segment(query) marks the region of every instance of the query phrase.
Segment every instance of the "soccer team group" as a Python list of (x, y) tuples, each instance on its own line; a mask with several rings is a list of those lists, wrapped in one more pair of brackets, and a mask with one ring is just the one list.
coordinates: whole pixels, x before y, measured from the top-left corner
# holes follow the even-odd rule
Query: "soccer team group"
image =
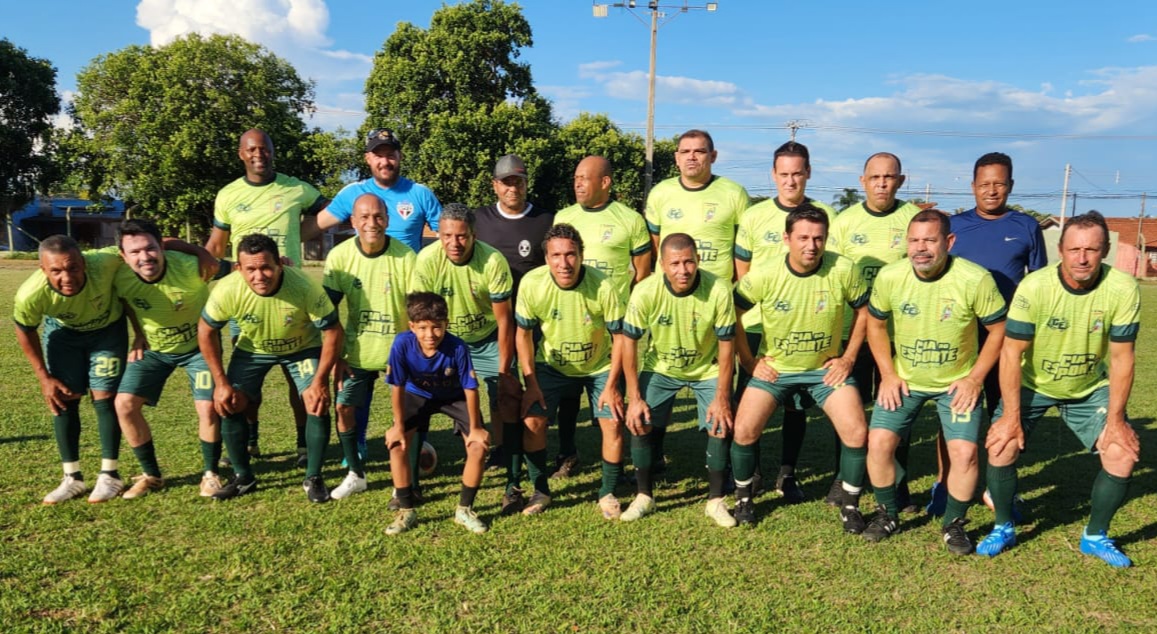
[[(940, 517), (947, 551), (995, 556), (1016, 543), (1017, 460), (1033, 428), (1051, 407), (1101, 463), (1079, 549), (1117, 567), (1132, 565), (1106, 532), (1122, 502), (1141, 447), (1124, 413), (1132, 384), (1140, 305), (1137, 282), (1104, 263), (1110, 232), (1096, 211), (1071, 218), (1063, 228), (1056, 265), (1049, 266), (1039, 224), (1006, 206), (1013, 183), (1010, 157), (996, 152), (976, 160), (972, 185), (977, 207), (954, 216), (896, 199), (904, 178), (899, 157), (883, 152), (868, 157), (861, 180), (866, 199), (839, 212), (805, 195), (811, 168), (807, 147), (791, 141), (777, 148), (771, 164), (776, 196), (752, 206), (743, 187), (711, 172), (717, 153), (709, 133), (692, 129), (679, 137), (675, 158), (680, 174), (653, 187), (643, 215), (612, 199), (612, 165), (598, 155), (584, 158), (573, 173), (576, 204), (555, 213), (527, 202), (528, 168), (515, 154), (500, 158), (492, 175), (496, 204), (477, 209), (439, 202), (431, 190), (400, 175), (402, 145), (389, 129), (369, 133), (364, 156), (372, 175), (326, 200), (313, 186), (274, 170), (274, 144), (265, 132), (250, 129), (239, 140), (245, 175), (218, 192), (211, 237), (203, 248), (163, 236), (148, 219), (124, 220), (115, 247), (84, 252), (67, 236), (51, 236), (39, 245), (40, 266), (15, 296), (16, 336), (41, 385), (53, 422), (65, 478), (43, 501), (57, 504), (90, 491), (81, 472), (79, 399), (90, 392), (101, 443), (101, 469), (88, 501), (138, 498), (165, 486), (143, 405), (156, 405), (170, 373), (183, 367), (195, 400), (204, 468), (200, 495), (225, 500), (255, 491), (262, 382), (275, 365), (288, 379), (307, 498), (316, 503), (364, 492), (368, 406), (379, 374), (390, 387), (392, 420), (385, 435), (393, 484), (391, 535), (413, 528), (422, 499), (416, 463), (433, 414), (447, 415), (465, 446), (462, 488), (453, 521), (478, 534), (489, 529), (472, 507), (488, 462), (506, 468), (501, 514), (540, 514), (551, 504), (551, 479), (570, 477), (579, 466), (575, 427), (583, 391), (602, 434), (599, 510), (607, 520), (635, 521), (655, 511), (654, 479), (664, 470), (663, 443), (677, 394), (689, 387), (706, 440), (707, 517), (723, 528), (756, 523), (754, 497), (763, 489), (759, 440), (773, 412), (783, 409), (782, 456), (774, 488), (789, 504), (806, 499), (794, 476), (809, 407), (820, 407), (837, 433), (837, 476), (827, 496), (845, 531), (878, 543), (899, 530), (901, 511), (912, 510), (906, 475), (909, 432), (925, 402), (932, 401), (940, 424), (939, 473), (926, 511)], [(302, 242), (344, 222), (357, 233), (328, 252), (321, 284), (301, 273)], [(994, 528), (974, 547), (964, 524), (978, 491), (980, 442), (988, 460), (983, 498), (996, 512)], [(331, 393), (347, 477), (330, 492), (320, 475), (331, 432)], [(127, 488), (117, 469), (122, 433), (143, 469)], [(624, 510), (615, 494), (629, 452), (636, 496)], [(860, 495), (869, 482), (877, 500), (870, 519), (860, 513)], [(559, 452), (548, 466), (547, 430), (557, 427)], [(220, 340), (228, 327), (234, 348), (226, 366)], [(479, 384), (487, 386), (490, 426), (484, 425)], [(424, 225), (437, 232), (438, 240), (422, 248)], [(218, 475), (223, 464), (234, 472), (227, 482)]]

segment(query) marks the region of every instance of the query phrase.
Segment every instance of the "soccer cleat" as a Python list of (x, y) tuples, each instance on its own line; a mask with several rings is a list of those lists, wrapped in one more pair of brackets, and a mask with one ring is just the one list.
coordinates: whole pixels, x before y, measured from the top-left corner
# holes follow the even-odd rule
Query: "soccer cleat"
[(1085, 554), (1097, 557), (1114, 567), (1124, 568), (1132, 566), (1132, 560), (1117, 547), (1112, 539), (1107, 537), (1105, 531), (1091, 536), (1083, 533), (1080, 543), (1080, 551)]
[(958, 517), (947, 526), (942, 529), (942, 535), (947, 549), (950, 553), (958, 555), (967, 555), (972, 553), (973, 549), (973, 545), (966, 532), (964, 527), (968, 520), (964, 518)]
[(775, 489), (782, 498), (786, 504), (798, 504), (806, 501), (806, 495), (799, 486), (793, 474), (789, 474), (781, 473), (777, 478), (775, 485)]
[(205, 474), (201, 480), (200, 489), (200, 497), (211, 497), (222, 488), (223, 485), (220, 477), (216, 474)]
[(635, 521), (645, 516), (654, 512), (656, 508), (656, 504), (653, 497), (638, 493), (627, 509), (620, 516), (620, 521), (627, 522)]
[(330, 492), (330, 496), (334, 499), (343, 499), (355, 494), (366, 491), (367, 487), (367, 482), (365, 476), (360, 476), (351, 470), (342, 482), (334, 489)]
[(400, 509), (392, 524), (388, 525), (385, 531), (387, 535), (396, 535), (407, 531), (413, 528), (417, 523), (417, 514), (416, 509)]
[(844, 531), (850, 534), (857, 535), (862, 534), (866, 528), (866, 524), (862, 514), (857, 506), (848, 504), (841, 507), (840, 513), (840, 517)]
[(618, 520), (621, 515), (621, 507), (620, 503), (613, 493), (609, 493), (601, 498), (598, 502), (599, 508), (604, 518), (610, 520)]
[(303, 482), (303, 489), (307, 494), (309, 501), (315, 503), (323, 503), (329, 501), (330, 495), (320, 475), (308, 476)]
[(557, 466), (556, 470), (550, 477), (553, 479), (564, 479), (572, 477), (578, 472), (579, 461), (577, 453), (567, 456), (557, 456)]
[(297, 449), (296, 466), (299, 468), (306, 468), (308, 465), (308, 452), (307, 448), (303, 447), (298, 447)]
[(121, 479), (103, 472), (98, 475), (97, 481), (87, 501), (92, 504), (101, 503), (114, 499), (119, 496), (124, 489), (124, 483)]
[(935, 517), (939, 517), (945, 514), (948, 496), (948, 492), (946, 484), (938, 481), (933, 483), (930, 493), (931, 499), (925, 508), (925, 512), (929, 515)]
[(893, 534), (898, 531), (899, 526), (896, 518), (891, 517), (884, 506), (878, 506), (871, 520), (869, 521), (861, 534), (863, 538), (873, 543), (877, 543), (888, 538)]
[(218, 468), (229, 468), (232, 466), (232, 462), (227, 453), (222, 453), (222, 454), (218, 462)]
[(842, 506), (843, 500), (843, 495), (842, 480), (837, 477), (832, 483), (824, 499), (825, 504), (835, 507), (839, 507)]
[(717, 525), (726, 528), (730, 528), (735, 527), (737, 523), (735, 519), (727, 508), (725, 499), (721, 497), (708, 500), (705, 509), (705, 515), (715, 521)]
[[(415, 487), (412, 490), (411, 496), (413, 504), (415, 508), (421, 505), (424, 501), (420, 488)], [(400, 501), (397, 496), (397, 492), (395, 487), (391, 499), (388, 504), (388, 510), (395, 511), (401, 511)]]
[(1016, 542), (1015, 531), (1013, 523), (1009, 522), (1004, 524), (994, 526), (992, 532), (981, 541), (976, 547), (976, 553), (983, 556), (994, 557), (1010, 547), (1014, 546)]
[(251, 493), (255, 491), (257, 487), (257, 483), (254, 477), (252, 475), (244, 477), (236, 476), (210, 496), (217, 501), (223, 501)]
[(919, 511), (918, 507), (912, 502), (908, 482), (905, 480), (896, 484), (896, 498), (897, 506), (901, 514), (914, 514)]
[(753, 502), (749, 499), (745, 499), (736, 501), (733, 514), (736, 525), (754, 525), (756, 521)]
[(750, 487), (753, 501), (757, 497), (765, 492), (765, 486), (761, 471), (758, 467), (754, 474), (753, 474)]
[(142, 497), (153, 491), (158, 491), (164, 487), (164, 478), (151, 476), (147, 474), (143, 474), (132, 478), (133, 485), (123, 493), (122, 497), (127, 500)]
[(551, 496), (545, 493), (536, 490), (532, 494), (525, 506), (522, 510), (522, 514), (527, 515), (534, 515), (541, 514), (551, 502)]
[(54, 505), (59, 503), (82, 495), (87, 489), (85, 482), (70, 475), (65, 475), (60, 484), (52, 491), (45, 496), (42, 501), (44, 505)]
[(470, 507), (462, 506), (458, 506), (455, 513), (454, 522), (465, 527), (473, 533), (480, 534), (487, 532), (488, 527), (484, 521), (480, 519), (474, 510)]
[(526, 499), (521, 489), (517, 487), (511, 487), (503, 496), (500, 508), (500, 514), (503, 516), (508, 516), (523, 512), (526, 506)]
[[(1019, 494), (1015, 494), (1013, 499), (1013, 503), (1011, 513), (1014, 524), (1023, 522), (1023, 515), (1021, 509), (1023, 503), (1023, 499)], [(982, 500), (986, 507), (995, 513), (994, 505), (990, 491), (986, 488), (982, 495)]]

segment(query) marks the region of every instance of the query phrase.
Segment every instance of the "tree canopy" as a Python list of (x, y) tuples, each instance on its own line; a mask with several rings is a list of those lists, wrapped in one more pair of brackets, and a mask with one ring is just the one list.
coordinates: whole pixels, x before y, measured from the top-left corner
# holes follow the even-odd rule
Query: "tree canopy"
[(42, 190), (53, 176), (51, 156), (52, 138), (52, 117), (60, 112), (60, 102), (55, 90), (56, 69), (49, 61), (29, 56), (26, 50), (16, 46), (6, 39), (0, 39), (0, 158), (0, 214), (5, 214), (27, 203), (38, 189)]

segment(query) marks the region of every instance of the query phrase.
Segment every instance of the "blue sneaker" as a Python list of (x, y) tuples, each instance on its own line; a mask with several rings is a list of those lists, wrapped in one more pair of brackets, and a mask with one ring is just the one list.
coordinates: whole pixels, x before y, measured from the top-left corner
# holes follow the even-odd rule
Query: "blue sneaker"
[(1015, 545), (1016, 541), (1014, 525), (1011, 522), (1000, 525), (994, 527), (991, 533), (982, 540), (976, 547), (976, 553), (983, 556), (994, 557), (1009, 548)]
[(934, 517), (938, 517), (943, 516), (946, 511), (946, 507), (948, 498), (948, 491), (946, 485), (940, 482), (934, 482), (930, 491), (931, 495), (931, 499), (925, 508), (926, 513)]
[(1132, 562), (1115, 544), (1113, 540), (1107, 537), (1105, 532), (1091, 536), (1083, 533), (1080, 543), (1080, 552), (1097, 557), (1114, 567), (1125, 568), (1131, 566)]

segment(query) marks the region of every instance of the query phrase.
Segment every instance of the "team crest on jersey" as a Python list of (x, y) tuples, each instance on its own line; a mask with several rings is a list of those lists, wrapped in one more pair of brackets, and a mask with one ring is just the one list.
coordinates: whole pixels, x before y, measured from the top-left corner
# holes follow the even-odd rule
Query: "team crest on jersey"
[(911, 317), (915, 317), (919, 315), (920, 311), (917, 305), (911, 302), (902, 302), (899, 308), (902, 315)]
[(815, 291), (816, 302), (815, 305), (815, 313), (819, 313), (823, 312), (828, 308), (829, 302), (829, 291), (825, 290)]
[(777, 244), (781, 242), (782, 238), (781, 234), (773, 231), (767, 231), (764, 236), (764, 242)]
[(396, 207), (396, 211), (403, 220), (408, 220), (414, 211), (414, 207), (412, 203), (407, 201), (397, 203)]
[(272, 206), (274, 211), (278, 212), (282, 209), (283, 203), (281, 196), (276, 196), (272, 201)]
[(894, 249), (898, 248), (902, 241), (904, 237), (904, 230), (894, 228), (890, 230), (891, 234), (890, 245), (890, 249)]
[(773, 304), (773, 310), (777, 312), (789, 312), (793, 309), (791, 305), (787, 300), (778, 299)]
[(531, 250), (531, 245), (529, 241), (524, 239), (525, 240), (521, 240), (518, 246), (518, 252), (520, 256), (524, 257), (529, 257)]
[(711, 221), (715, 217), (717, 209), (717, 203), (704, 203), (705, 212), (704, 219), (707, 222)]
[(1104, 315), (1103, 311), (1092, 311), (1089, 329), (1090, 334), (1102, 331), (1104, 326)]
[(551, 308), (550, 319), (556, 321), (561, 321), (563, 318), (562, 312), (556, 308)]
[(601, 241), (604, 243), (609, 242), (613, 236), (614, 232), (614, 225), (605, 224), (600, 226), (601, 236)]
[(183, 293), (177, 292), (170, 298), (174, 311), (180, 311), (184, 306)]
[(671, 315), (660, 314), (657, 319), (657, 323), (661, 326), (669, 326), (673, 325), (673, 319)]
[(942, 301), (940, 309), (939, 320), (942, 322), (950, 320), (953, 316), (956, 300), (946, 299)]
[(449, 377), (454, 375), (454, 368), (452, 367), (446, 367), (444, 371), (445, 376)]
[(442, 297), (448, 298), (453, 297), (455, 293), (453, 288), (449, 286), (443, 286), (438, 292), (438, 294), (444, 296)]
[(592, 322), (592, 316), (588, 313), (584, 313), (584, 325), (590, 325)]
[(692, 311), (691, 322), (689, 330), (694, 331), (697, 329), (700, 319), (700, 314), (696, 311)]
[(293, 321), (293, 315), (291, 314), (286, 314), (283, 321), (285, 326), (288, 326), (292, 325)]
[(850, 238), (850, 242), (853, 244), (862, 246), (867, 244), (869, 240), (867, 235), (862, 233), (854, 233)]
[(683, 218), (683, 211), (678, 208), (672, 208), (667, 211), (667, 218), (673, 220), (677, 220)]
[(1055, 330), (1064, 331), (1069, 328), (1069, 323), (1067, 319), (1059, 317), (1051, 316), (1046, 323), (1047, 328)]

